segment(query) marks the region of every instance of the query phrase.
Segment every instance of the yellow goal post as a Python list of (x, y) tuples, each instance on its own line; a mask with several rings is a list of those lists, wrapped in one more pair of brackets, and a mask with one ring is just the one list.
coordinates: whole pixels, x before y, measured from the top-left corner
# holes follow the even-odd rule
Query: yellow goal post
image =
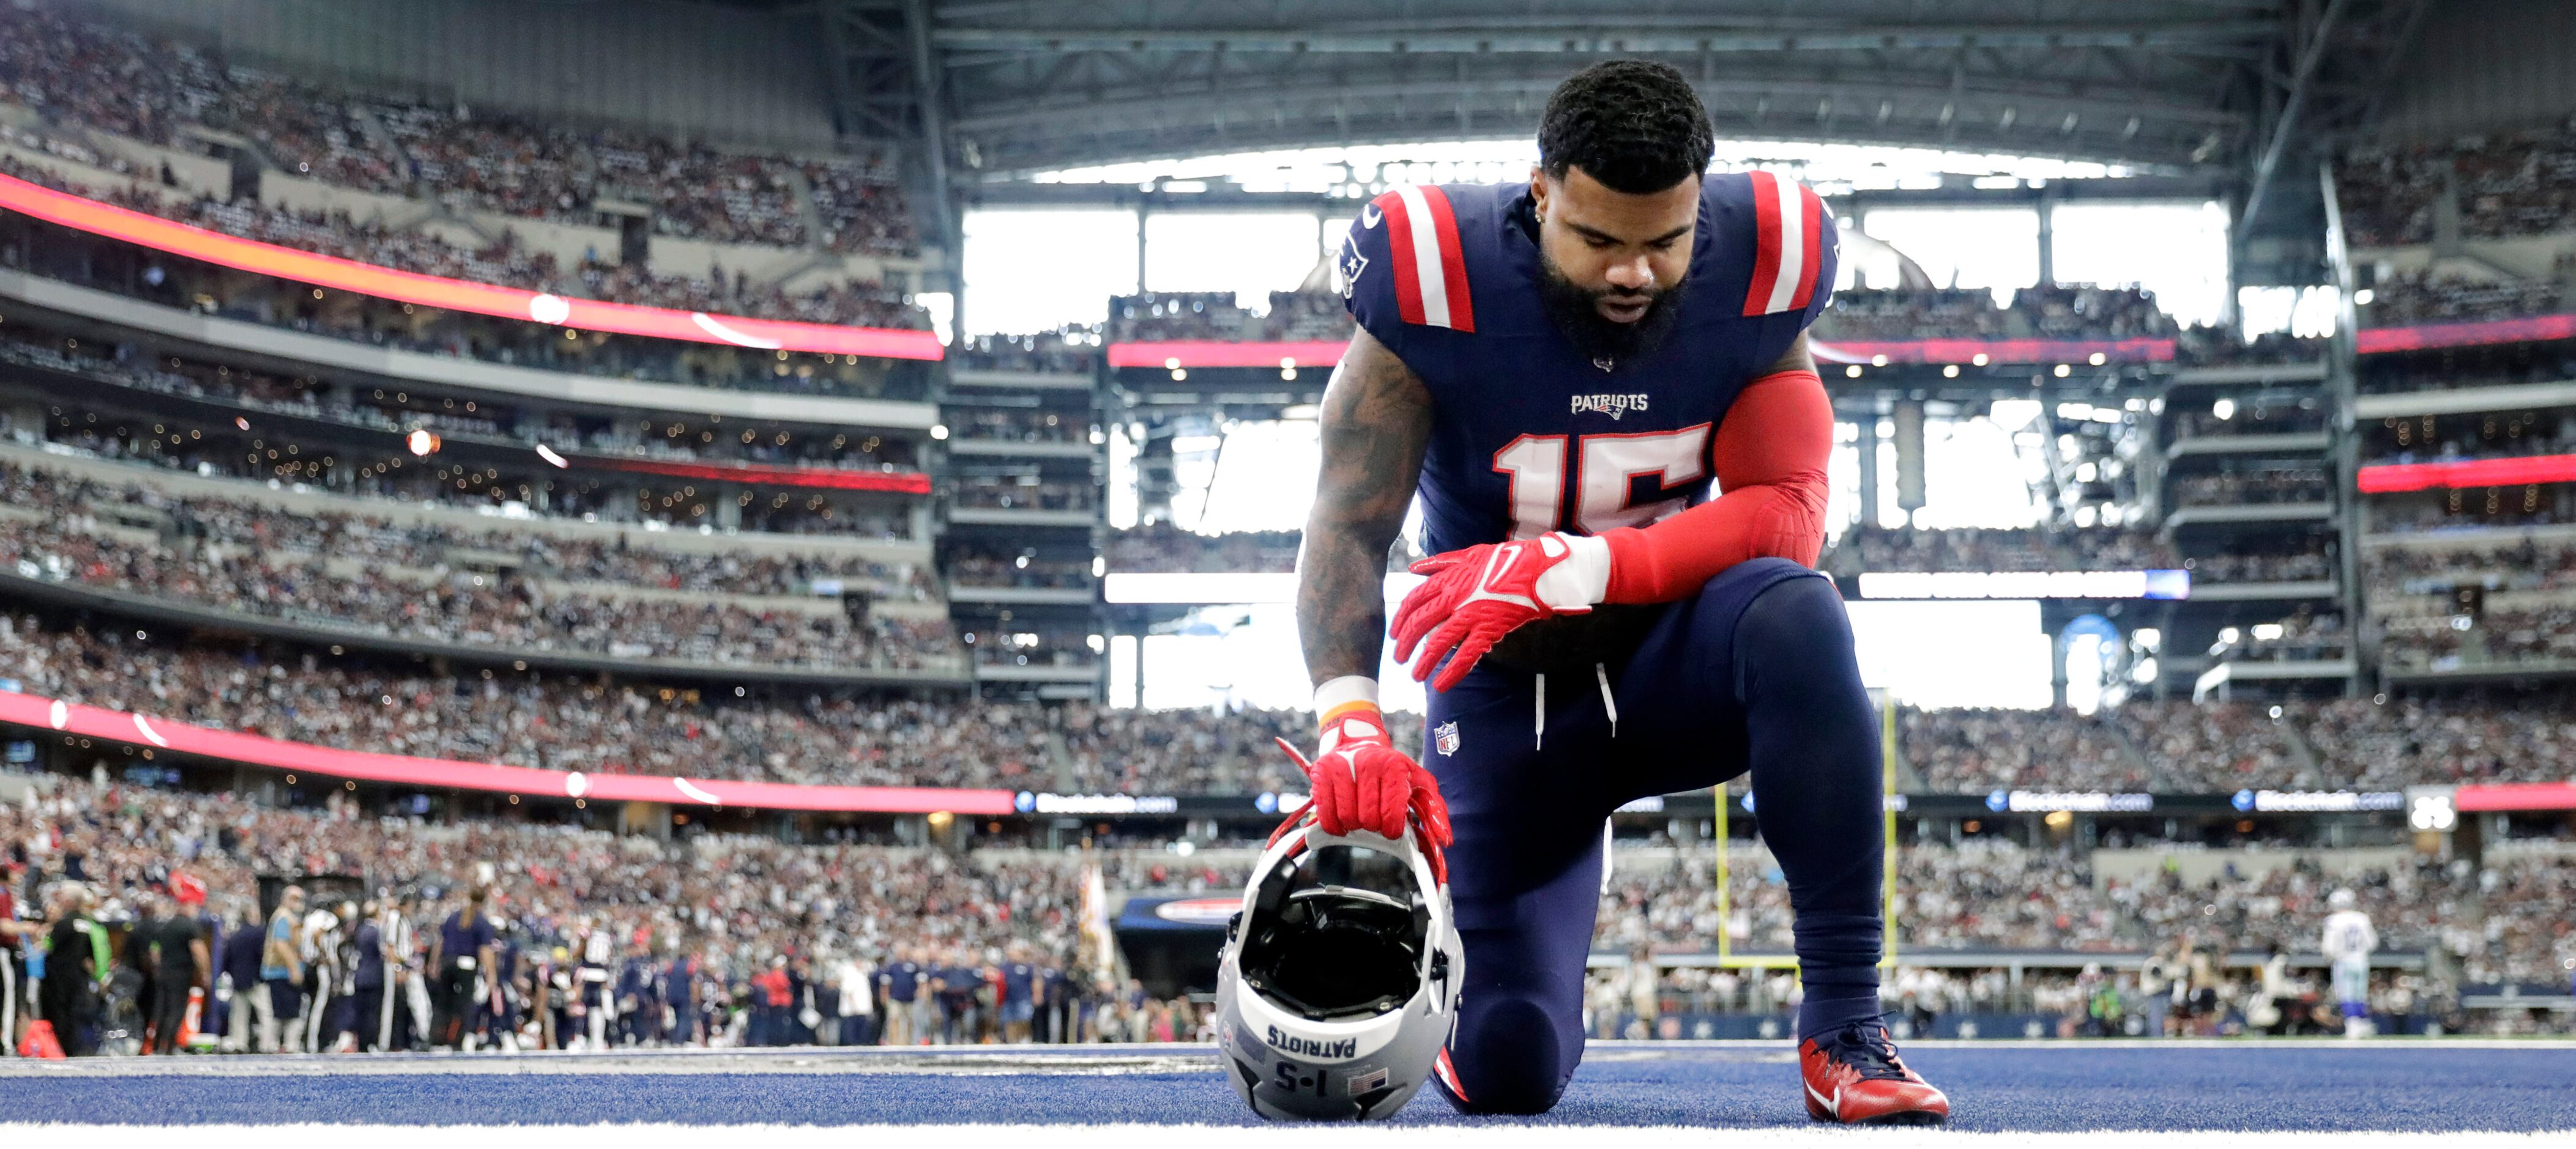
[[(1897, 804), (1894, 800), (1897, 783), (1897, 719), (1893, 700), (1884, 689), (1874, 688), (1868, 691), (1878, 720), (1882, 758), (1882, 820), (1883, 843), (1882, 916), (1885, 926), (1881, 969), (1893, 969), (1899, 945), (1894, 913), (1897, 877)], [(1795, 969), (1799, 964), (1794, 954), (1734, 954), (1728, 927), (1730, 916), (1729, 797), (1725, 784), (1714, 787), (1717, 898), (1719, 926), (1717, 941), (1719, 968)]]

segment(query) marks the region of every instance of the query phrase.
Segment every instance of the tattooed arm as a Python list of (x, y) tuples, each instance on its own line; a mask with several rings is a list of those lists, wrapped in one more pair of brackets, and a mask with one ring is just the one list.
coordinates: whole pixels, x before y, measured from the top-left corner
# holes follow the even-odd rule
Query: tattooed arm
[(1321, 415), (1322, 464), (1314, 506), (1305, 528), (1298, 564), (1297, 611), (1302, 647), (1314, 683), (1345, 676), (1376, 676), (1387, 631), (1382, 585), (1389, 549), (1400, 531), (1417, 486), (1432, 416), (1432, 398), (1422, 382), (1395, 354), (1363, 330), (1358, 331), (1325, 390)]

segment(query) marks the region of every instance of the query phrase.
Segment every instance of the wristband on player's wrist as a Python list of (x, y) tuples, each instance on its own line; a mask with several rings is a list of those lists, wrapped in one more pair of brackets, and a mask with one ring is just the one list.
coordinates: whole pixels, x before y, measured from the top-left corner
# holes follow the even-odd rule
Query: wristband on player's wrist
[(1316, 688), (1314, 705), (1318, 716), (1318, 755), (1327, 754), (1343, 743), (1356, 740), (1391, 741), (1378, 701), (1378, 683), (1371, 677), (1347, 674), (1328, 680)]

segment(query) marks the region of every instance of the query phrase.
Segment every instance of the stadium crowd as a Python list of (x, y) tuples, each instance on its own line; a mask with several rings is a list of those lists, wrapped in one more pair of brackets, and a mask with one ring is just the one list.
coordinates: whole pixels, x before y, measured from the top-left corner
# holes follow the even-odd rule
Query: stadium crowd
[(1015, 549), (987, 544), (951, 542), (945, 553), (944, 564), (950, 581), (959, 586), (1046, 589), (1080, 589), (1092, 586), (1093, 560), (1048, 558), (1028, 549)]
[(1010, 371), (1091, 376), (1100, 358), (1101, 329), (1094, 327), (1069, 327), (1055, 331), (1026, 335), (982, 335), (959, 341), (949, 348), (948, 361), (954, 370)]
[(2358, 384), (2365, 392), (2386, 393), (2560, 382), (2576, 379), (2576, 346), (2563, 342), (2520, 342), (2507, 345), (2445, 349), (2437, 353), (2414, 355), (2374, 355), (2363, 360)]
[[(0, 336), (0, 362), (36, 367), (159, 394), (213, 402), (244, 410), (319, 419), (371, 430), (403, 433), (424, 427), (443, 436), (469, 436), (529, 447), (542, 443), (565, 452), (692, 462), (730, 462), (875, 470), (916, 467), (912, 441), (863, 432), (792, 431), (771, 427), (737, 429), (703, 421), (670, 423), (537, 413), (506, 404), (412, 393), (407, 390), (334, 385), (312, 377), (287, 377), (244, 367), (175, 357), (153, 360), (137, 346), (68, 338), (24, 324), (10, 324)], [(167, 421), (187, 428), (189, 420), (169, 415)], [(197, 430), (223, 430), (211, 422)]]
[(2518, 411), (2507, 413), (2484, 413), (2383, 418), (2376, 427), (2364, 427), (2363, 460), (2365, 464), (2452, 461), (2467, 459), (2562, 454), (2576, 450), (2576, 421), (2556, 411)]
[[(508, 116), (342, 91), (231, 64), (203, 48), (23, 6), (0, 9), (0, 87), (41, 116), (164, 146), (186, 147), (186, 124), (247, 134), (277, 166), (320, 181), (363, 191), (433, 200), (446, 206), (595, 227), (594, 200), (609, 199), (650, 206), (656, 232), (677, 237), (891, 255), (916, 255), (918, 247), (890, 153), (800, 159), (740, 153), (631, 131), (541, 126)], [(799, 190), (820, 230), (809, 229)]]
[(2560, 313), (2576, 308), (2576, 251), (2557, 257), (2550, 278), (2519, 281), (2474, 279), (2454, 274), (2430, 274), (2419, 271), (2398, 272), (2375, 282), (2371, 302), (2360, 307), (2361, 322), (2369, 328), (2431, 323), (2478, 321)]
[[(0, 219), (0, 265), (176, 309), (420, 354), (595, 376), (702, 387), (864, 397), (918, 398), (926, 392), (927, 375), (898, 361), (850, 355), (778, 352), (698, 341), (624, 337), (530, 321), (425, 307), (349, 292), (329, 292), (280, 279), (239, 274), (193, 260), (147, 251), (14, 214)], [(925, 318), (900, 326), (927, 327)]]
[(882, 595), (920, 600), (935, 596), (928, 574), (908, 564), (889, 564), (855, 556), (800, 555), (787, 557), (669, 550), (623, 535), (612, 541), (557, 536), (540, 530), (466, 529), (433, 522), (399, 523), (381, 516), (332, 512), (286, 515), (253, 501), (175, 495), (145, 482), (115, 487), (38, 468), (0, 462), (0, 491), (28, 515), (62, 522), (95, 517), (103, 507), (137, 508), (165, 521), (171, 535), (228, 550), (292, 552), (295, 557), (434, 571), (472, 552), (471, 560), (554, 581), (737, 595), (810, 595), (817, 579), (870, 584)]
[(1230, 292), (1147, 292), (1110, 300), (1110, 339), (1121, 342), (1204, 340), (1247, 342), (1298, 342), (1347, 340), (1354, 329), (1344, 301), (1336, 291), (1269, 292), (1266, 311), (1256, 312), (1242, 305), (1243, 296)]
[[(360, 658), (214, 641), (173, 644), (137, 631), (48, 622), (30, 616), (0, 620), (0, 645), (13, 679), (24, 692), (194, 724), (346, 749), (593, 773), (635, 773), (831, 785), (1049, 788), (1066, 792), (1186, 793), (1302, 790), (1302, 781), (1271, 741), (1282, 733), (1304, 735), (1312, 720), (1299, 712), (1147, 712), (1094, 708), (705, 689), (601, 680), (596, 676), (384, 668)], [(1418, 736), (1418, 718), (1394, 724)]]
[(2183, 506), (2222, 506), (2330, 501), (2330, 490), (2325, 470), (2314, 466), (2286, 466), (2267, 469), (2178, 476), (2172, 480), (2171, 487), (2176, 504)]
[(2183, 412), (2173, 420), (2176, 440), (2221, 436), (2273, 434), (2323, 431), (2326, 426), (2325, 412), (2314, 396), (2286, 402), (2240, 404), (2230, 400), (2225, 407)]
[(1096, 429), (1087, 416), (1061, 412), (1024, 409), (979, 409), (956, 413), (949, 418), (951, 433), (961, 439), (1026, 443), (1088, 443)]
[[(0, 813), (0, 899), (24, 898), (5, 923), (52, 960), (30, 962), (17, 945), (0, 945), (0, 960), (43, 973), (38, 986), (10, 979), (11, 1015), (25, 1022), (34, 1004), (72, 1054), (174, 1041), (184, 1010), (154, 1006), (202, 987), (207, 1045), (224, 1050), (507, 1049), (679, 1044), (749, 1045), (1144, 1040), (1184, 1017), (1183, 1038), (1196, 1036), (1193, 1009), (1115, 987), (1083, 964), (1087, 921), (1081, 854), (1002, 855), (696, 833), (669, 844), (562, 826), (358, 817), (353, 805), (288, 811), (221, 796), (68, 779)], [(262, 877), (305, 882), (265, 899)]]
[[(447, 545), (364, 520), (286, 519), (252, 505), (210, 500), (162, 501), (144, 486), (119, 492), (12, 465), (0, 465), (0, 494), (16, 513), (0, 525), (0, 561), (22, 576), (69, 582), (181, 605), (286, 621), (337, 634), (351, 631), (490, 648), (674, 659), (703, 663), (831, 668), (920, 669), (939, 666), (957, 650), (945, 620), (851, 619), (833, 602), (818, 600), (814, 611), (689, 597), (658, 598), (609, 587), (565, 586), (524, 571), (506, 574), (451, 568)], [(635, 589), (690, 576), (747, 587), (776, 582), (795, 567), (726, 560), (621, 556), (613, 548), (573, 547), (570, 571), (636, 575)], [(142, 508), (168, 524), (158, 535), (100, 521), (109, 504)], [(552, 548), (532, 535), (523, 546)]]
[(2378, 248), (2427, 244), (2435, 240), (2437, 207), (2448, 186), (2455, 195), (2461, 236), (2476, 239), (2499, 239), (2550, 234), (2576, 222), (2576, 122), (2572, 120), (2538, 130), (2472, 136), (2435, 144), (2416, 145), (2364, 143), (2348, 151), (2338, 168), (2336, 189), (2353, 247)]
[(2234, 367), (2321, 363), (2328, 351), (2328, 339), (2294, 336), (2286, 332), (2271, 332), (2246, 341), (2239, 328), (2223, 326), (2197, 326), (2183, 329), (2178, 338), (2177, 358), (2189, 367)]
[[(793, 293), (772, 284), (754, 285), (739, 271), (729, 279), (719, 264), (702, 277), (659, 272), (640, 264), (618, 264), (593, 255), (566, 267), (551, 252), (525, 250), (516, 234), (505, 230), (498, 240), (478, 247), (460, 247), (436, 232), (357, 221), (342, 211), (301, 213), (244, 200), (235, 202), (163, 194), (140, 186), (96, 188), (74, 184), (35, 164), (0, 154), (0, 174), (224, 234), (405, 271), (586, 299), (677, 309), (821, 323), (902, 328), (926, 328), (926, 315), (898, 294), (869, 283), (836, 283)], [(12, 129), (0, 129), (0, 140), (10, 139)]]
[[(2284, 958), (2314, 951), (2330, 891), (2348, 888), (2379, 929), (2381, 949), (2426, 955), (2424, 972), (2375, 977), (2370, 993), (2375, 1011), (2392, 1015), (2429, 1014), (2463, 1029), (2456, 993), (2461, 986), (2565, 986), (2576, 967), (2576, 933), (2567, 929), (2563, 909), (2576, 894), (2576, 855), (2544, 849), (2504, 853), (2482, 868), (2424, 857), (2329, 872), (2317, 856), (2247, 854), (2255, 869), (2189, 882), (2171, 865), (2129, 877), (2097, 877), (2083, 858), (2000, 840), (1971, 839), (1961, 844), (1903, 846), (1890, 920), (1899, 930), (1898, 952), (1970, 950), (2148, 954), (2142, 967), (2113, 974), (2094, 962), (2076, 976), (1899, 966), (1882, 989), (1888, 1004), (1921, 1026), (1942, 1013), (2054, 1013), (2063, 1019), (2047, 1036), (2324, 1032), (2340, 1029), (2339, 1017), (2308, 1025), (2309, 1009), (2333, 1006), (2317, 979), (2290, 976)], [(1626, 948), (1631, 966), (1595, 974), (1592, 1011), (1607, 1036), (1653, 1034), (1658, 1013), (1771, 1013), (1795, 1006), (1796, 986), (1762, 973), (1680, 965), (1633, 977), (1657, 952), (1702, 953), (1719, 930), (1726, 930), (1738, 952), (1786, 952), (1791, 948), (1789, 902), (1777, 868), (1760, 848), (1747, 846), (1730, 857), (1726, 914), (1720, 915), (1712, 860), (1698, 853), (1616, 865), (1597, 920), (1596, 948)], [(1619, 1025), (1644, 1020), (1644, 1033)]]
[(1982, 289), (1854, 289), (1835, 292), (1833, 304), (1817, 321), (1813, 332), (1819, 340), (1896, 340), (1929, 338), (2098, 340), (2176, 336), (2178, 326), (2157, 304), (2152, 293), (2141, 289), (2052, 284), (2018, 289), (2009, 304), (1998, 305), (1992, 292)]
[(1060, 511), (1086, 511), (1094, 508), (1101, 493), (1100, 484), (1048, 480), (1028, 481), (1036, 476), (1010, 475), (960, 475), (955, 477), (951, 490), (956, 506), (980, 509)]
[[(1085, 891), (1095, 868), (1103, 890), (1229, 892), (1246, 878), (1241, 862), (1200, 863), (1157, 851), (939, 850), (868, 845), (834, 831), (822, 845), (699, 832), (664, 842), (558, 825), (360, 816), (353, 802), (282, 810), (233, 797), (56, 777), (0, 809), (0, 958), (13, 966), (8, 987), (13, 1049), (30, 1019), (44, 1019), (70, 1053), (165, 1051), (184, 1022), (188, 989), (203, 990), (199, 1047), (224, 1051), (567, 1048), (1203, 1039), (1204, 1010), (1185, 1000), (1161, 1001), (1091, 965), (1108, 905)], [(2192, 882), (2170, 864), (2098, 877), (2085, 857), (1988, 838), (1903, 846), (1891, 915), (1902, 952), (1978, 950), (2150, 956), (2145, 969), (2116, 979), (2115, 1010), (2144, 1015), (2159, 1033), (2269, 1027), (2256, 998), (2282, 995), (2281, 982), (2225, 959), (2311, 952), (2329, 890), (2351, 889), (2379, 927), (2382, 949), (2427, 955), (2421, 977), (2381, 980), (2373, 995), (2388, 1013), (2415, 1011), (2398, 993), (2454, 994), (2460, 985), (2562, 984), (2576, 964), (2576, 936), (2558, 910), (2576, 896), (2576, 857), (2548, 848), (2500, 850), (2484, 868), (2422, 856), (2329, 871), (2318, 856), (2247, 853), (2251, 865)], [(1657, 953), (1705, 953), (1722, 932), (1740, 953), (1788, 950), (1791, 912), (1779, 870), (1757, 844), (1733, 852), (1724, 913), (1705, 851), (1614, 851), (1595, 926), (1595, 949), (1626, 952), (1646, 970)], [(1645, 978), (1600, 977), (1592, 1006), (1604, 1025), (1671, 1013), (1772, 1013), (1794, 1005), (1797, 990), (1762, 973), (1680, 968)], [(2099, 985), (2071, 994), (2065, 979), (1901, 968), (1887, 986), (1891, 1004), (1911, 1015), (2036, 1010), (2100, 1022)]]
[[(287, 740), (390, 753), (556, 769), (849, 785), (1031, 786), (1065, 792), (1158, 794), (1279, 792), (1303, 785), (1272, 739), (1305, 737), (1311, 719), (1293, 711), (1147, 711), (997, 702), (979, 705), (871, 697), (677, 688), (583, 676), (380, 668), (362, 658), (214, 641), (174, 644), (109, 627), (25, 618), (10, 621), (0, 640), (21, 689), (33, 694)], [(2540, 694), (2284, 702), (2277, 717), (2263, 704), (2139, 700), (2089, 716), (2066, 710), (1901, 710), (1900, 758), (1932, 793), (1979, 793), (2012, 788), (2227, 794), (2243, 788), (2391, 790), (2418, 784), (2563, 780), (2576, 774), (2576, 697)], [(1092, 659), (1084, 637), (1066, 633), (1058, 644), (1021, 648), (991, 634), (998, 657)], [(1400, 736), (1419, 744), (1418, 716), (1395, 715)]]
[(2562, 690), (2488, 696), (2405, 695), (2279, 703), (2277, 716), (2264, 704), (2135, 701), (2088, 717), (2069, 710), (1902, 710), (1901, 754), (1932, 792), (1980, 792), (2019, 788), (2175, 793), (2229, 793), (2246, 788), (2391, 790), (2422, 784), (2562, 781), (2576, 774), (2576, 699)]
[(1298, 530), (1235, 532), (1210, 536), (1184, 530), (1164, 519), (1112, 532), (1104, 553), (1109, 570), (1127, 572), (1286, 572), (1294, 569), (1302, 532)]
[(1962, 571), (2011, 572), (2172, 569), (2186, 565), (2169, 544), (2150, 532), (2112, 528), (1897, 528), (1857, 526), (1844, 533), (1818, 565), (1829, 573), (1847, 575), (1870, 571)]

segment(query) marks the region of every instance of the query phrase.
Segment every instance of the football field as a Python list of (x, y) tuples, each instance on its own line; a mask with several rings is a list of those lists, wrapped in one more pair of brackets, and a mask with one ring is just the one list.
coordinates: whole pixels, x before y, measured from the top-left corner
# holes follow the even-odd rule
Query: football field
[(30, 1145), (61, 1132), (27, 1129), (26, 1123), (133, 1127), (189, 1124), (192, 1144), (275, 1143), (284, 1126), (324, 1123), (374, 1149), (420, 1144), (458, 1145), (459, 1126), (592, 1128), (623, 1143), (708, 1143), (708, 1134), (758, 1137), (760, 1149), (808, 1144), (991, 1143), (997, 1137), (1145, 1149), (1213, 1135), (1246, 1144), (1403, 1136), (1407, 1144), (1591, 1144), (1614, 1132), (1621, 1144), (1753, 1145), (1951, 1138), (1974, 1144), (2322, 1143), (2325, 1135), (2372, 1144), (2484, 1141), (2566, 1140), (2576, 1126), (2576, 1042), (2391, 1040), (2356, 1044), (2330, 1040), (2251, 1042), (1911, 1042), (1908, 1059), (1953, 1097), (1955, 1118), (1948, 1130), (1852, 1131), (1812, 1126), (1799, 1103), (1794, 1062), (1783, 1044), (1722, 1042), (1596, 1043), (1560, 1107), (1536, 1119), (1463, 1118), (1426, 1089), (1395, 1121), (1355, 1130), (1265, 1126), (1239, 1104), (1204, 1046), (697, 1051), (585, 1055), (132, 1059), (0, 1064), (0, 1138)]

